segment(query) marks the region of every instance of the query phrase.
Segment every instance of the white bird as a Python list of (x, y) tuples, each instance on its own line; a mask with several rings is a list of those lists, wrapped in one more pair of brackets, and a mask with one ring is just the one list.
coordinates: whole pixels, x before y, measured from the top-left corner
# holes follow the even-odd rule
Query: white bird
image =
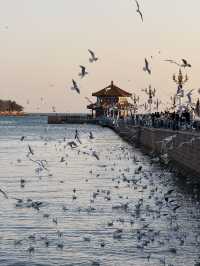
[(29, 154), (34, 155), (34, 152), (30, 145), (28, 145), (29, 152), (28, 156)]
[(175, 61), (170, 59), (165, 59), (167, 60), (163, 60), (170, 63), (175, 64), (180, 67), (181, 67), (181, 65)]
[(86, 76), (87, 74), (88, 76), (88, 72), (87, 72), (85, 67), (81, 65), (80, 64), (81, 71), (78, 75), (82, 78)]
[(192, 97), (191, 99), (193, 89), (189, 91), (186, 95), (188, 98), (189, 103), (192, 103)]
[(75, 148), (79, 146), (75, 143), (77, 142), (71, 141), (67, 143), (71, 148)]
[(177, 93), (176, 94), (181, 97), (184, 97), (184, 91), (181, 85), (178, 85), (177, 89)]
[(93, 104), (93, 102), (88, 98), (90, 97), (85, 97), (85, 98), (89, 103)]
[(8, 197), (6, 193), (7, 192), (5, 192), (1, 189), (0, 188), (0, 193), (2, 193), (5, 198), (8, 199)]
[(89, 52), (91, 56), (91, 58), (89, 58), (89, 62), (92, 63), (97, 61), (98, 59), (95, 55), (95, 54), (92, 50), (88, 49)]
[(93, 151), (92, 154), (97, 160), (99, 160), (99, 156), (97, 155), (96, 151)]
[(89, 137), (90, 139), (94, 139), (94, 137), (91, 131), (90, 130)]
[(182, 59), (183, 64), (181, 66), (185, 68), (186, 67), (191, 67), (191, 64), (188, 63), (186, 59)]
[(145, 67), (144, 65), (143, 70), (149, 72), (147, 73), (151, 74), (151, 71), (149, 67), (149, 64), (146, 58), (145, 59)]
[(72, 85), (71, 90), (75, 90), (78, 94), (80, 94), (80, 90), (75, 80), (73, 79), (72, 78), (73, 87)]
[(135, 0), (137, 7), (136, 13), (137, 12), (140, 16), (143, 23), (143, 15), (141, 11), (140, 12), (140, 7), (138, 2), (139, 1)]

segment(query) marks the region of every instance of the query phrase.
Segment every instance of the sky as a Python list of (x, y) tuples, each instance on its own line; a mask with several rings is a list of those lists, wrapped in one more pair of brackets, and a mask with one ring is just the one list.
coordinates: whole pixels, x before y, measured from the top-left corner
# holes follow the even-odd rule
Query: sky
[[(57, 112), (86, 112), (87, 97), (95, 101), (91, 94), (107, 86), (113, 80), (116, 85), (125, 90), (138, 95), (145, 100), (146, 95), (141, 90), (151, 85), (156, 88), (158, 97), (164, 102), (169, 101), (169, 97), (176, 92), (176, 86), (171, 76), (179, 70), (177, 66), (164, 61), (166, 59), (173, 59), (179, 61), (184, 58), (191, 62), (192, 68), (183, 69), (183, 73), (187, 73), (190, 79), (185, 85), (186, 90), (197, 89), (193, 94), (194, 98), (198, 97), (197, 90), (200, 86), (200, 31), (199, 0), (138, 0), (144, 17), (143, 24), (136, 11), (136, 5), (134, 0), (0, 0), (0, 98), (15, 100), (25, 107), (26, 112), (51, 112), (54, 105)], [(142, 70), (145, 57), (149, 60), (153, 75), (149, 75)], [(83, 79), (78, 76), (80, 64), (87, 67), (89, 75)], [(89, 63), (88, 49), (94, 50), (99, 60), (95, 63)], [(80, 95), (70, 89), (72, 79), (76, 79), (81, 91)]]

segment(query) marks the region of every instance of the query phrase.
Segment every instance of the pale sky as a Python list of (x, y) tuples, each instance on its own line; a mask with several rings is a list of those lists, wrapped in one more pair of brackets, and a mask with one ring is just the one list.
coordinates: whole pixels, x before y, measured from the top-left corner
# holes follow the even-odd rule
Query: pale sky
[[(176, 86), (172, 80), (172, 74), (178, 72), (177, 66), (163, 61), (165, 59), (173, 59), (179, 61), (185, 57), (192, 65), (192, 69), (186, 69), (190, 79), (185, 87), (189, 89), (198, 89), (200, 85), (200, 18), (199, 14), (200, 6), (200, 0), (138, 0), (144, 15), (144, 24), (136, 12), (136, 7), (134, 0), (0, 0), (0, 95), (0, 99), (12, 99), (23, 105), (26, 111), (50, 112), (52, 106), (56, 106), (56, 112), (81, 112), (86, 111), (87, 100), (83, 97), (87, 96), (93, 100), (91, 93), (106, 87), (112, 79), (119, 87), (132, 93), (136, 92), (143, 96), (141, 89), (146, 87), (150, 84), (157, 89), (157, 95), (165, 101), (176, 91)], [(87, 67), (89, 75), (81, 81), (78, 76), (80, 64)], [(151, 76), (142, 70), (145, 57), (149, 59), (152, 70)], [(89, 63), (88, 48), (94, 50), (99, 59), (96, 63)], [(80, 85), (81, 95), (70, 89), (72, 77)], [(41, 101), (40, 97), (44, 97), (44, 102)], [(28, 99), (31, 104), (26, 104)]]

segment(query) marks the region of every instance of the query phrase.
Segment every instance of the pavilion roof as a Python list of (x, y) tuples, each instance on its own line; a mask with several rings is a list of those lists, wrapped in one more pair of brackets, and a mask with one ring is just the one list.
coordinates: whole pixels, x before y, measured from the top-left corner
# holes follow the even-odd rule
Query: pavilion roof
[(101, 90), (91, 94), (93, 95), (91, 96), (103, 96), (101, 97), (105, 96), (109, 96), (124, 97), (130, 97), (133, 95), (130, 93), (125, 91), (114, 85), (113, 81), (111, 81), (111, 84), (105, 88)]

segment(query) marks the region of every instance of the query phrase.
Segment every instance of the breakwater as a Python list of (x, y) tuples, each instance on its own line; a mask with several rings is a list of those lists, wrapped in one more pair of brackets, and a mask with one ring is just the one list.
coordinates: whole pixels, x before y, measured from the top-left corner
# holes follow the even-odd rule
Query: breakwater
[(184, 131), (180, 130), (180, 131), (171, 130), (160, 128), (151, 128), (140, 126), (135, 126), (120, 120), (116, 123), (111, 119), (105, 118), (97, 120), (92, 118), (88, 115), (79, 116), (77, 115), (70, 115), (58, 116), (54, 115), (48, 117), (48, 124), (75, 123), (88, 123), (97, 124), (108, 127), (112, 129), (125, 140), (131, 144), (144, 149), (149, 153), (153, 153), (160, 157), (163, 160), (167, 161), (171, 165), (175, 167), (182, 175), (196, 178), (200, 178), (200, 134), (197, 132)]
[(176, 131), (164, 129), (150, 128), (130, 125), (123, 122), (115, 124), (111, 120), (104, 123), (104, 126), (107, 126), (111, 128), (125, 140), (132, 144), (145, 149), (150, 153), (154, 153), (162, 159), (166, 161), (166, 160), (178, 170), (182, 175), (196, 178), (200, 178), (200, 134), (198, 133), (186, 131)]
[(85, 114), (80, 115), (78, 114), (66, 114), (60, 115), (54, 114), (56, 115), (48, 115), (48, 124), (81, 124), (85, 123), (92, 124), (97, 124), (98, 122), (98, 120), (87, 114), (83, 115)]

